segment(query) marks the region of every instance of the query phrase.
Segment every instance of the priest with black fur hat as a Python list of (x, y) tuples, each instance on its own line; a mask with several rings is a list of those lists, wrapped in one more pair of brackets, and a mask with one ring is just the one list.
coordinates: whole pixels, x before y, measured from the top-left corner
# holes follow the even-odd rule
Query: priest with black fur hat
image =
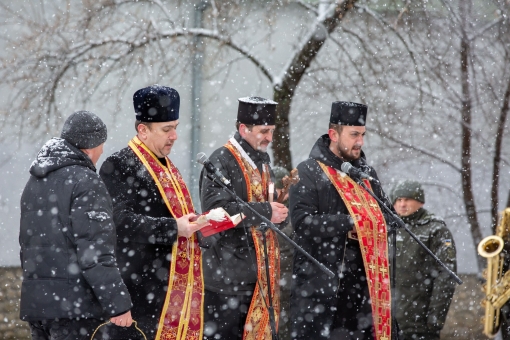
[[(279, 247), (275, 232), (269, 229), (266, 233), (269, 265), (269, 273), (266, 273), (263, 256), (264, 248), (261, 232), (255, 228), (261, 224), (262, 220), (248, 209), (239, 206), (234, 197), (230, 196), (221, 186), (209, 179), (203, 170), (200, 182), (201, 203), (204, 211), (220, 207), (224, 208), (231, 216), (241, 211), (247, 217), (236, 227), (205, 238), (210, 247), (203, 252), (204, 280), (205, 284), (204, 339), (240, 339), (249, 337), (255, 339), (272, 339), (269, 314), (265, 300), (270, 290), (275, 311), (274, 319), (277, 324), (279, 317)], [(212, 153), (209, 159), (231, 183), (229, 188), (261, 215), (277, 224), (287, 220), (288, 210), (284, 205), (276, 202), (276, 194), (274, 188), (274, 178), (267, 149), (272, 140), (276, 118), (275, 111), (277, 103), (271, 100), (258, 97), (239, 98), (236, 126), (237, 132), (224, 145)]]
[[(132, 98), (136, 117), (135, 124), (137, 135), (129, 142), (128, 146), (108, 157), (101, 167), (100, 173), (113, 200), (114, 219), (117, 230), (117, 253), (123, 279), (131, 295), (134, 304), (132, 315), (148, 339), (175, 339), (175, 334), (179, 334), (178, 339), (200, 339), (203, 329), (202, 309), (203, 291), (201, 251), (196, 233), (205, 224), (193, 222), (196, 216), (189, 191), (180, 173), (168, 156), (177, 138), (177, 127), (179, 123), (180, 95), (176, 90), (167, 86), (153, 85), (137, 90)], [(133, 328), (109, 328), (109, 340), (140, 339), (140, 334)]]
[[(329, 277), (307, 258), (300, 253), (295, 253), (293, 267), (293, 277), (291, 297), (291, 338), (300, 340), (319, 339), (379, 339), (391, 339), (391, 301), (386, 222), (376, 200), (372, 197), (352, 178), (341, 170), (341, 165), (346, 162), (378, 179), (375, 170), (368, 165), (362, 148), (366, 131), (367, 105), (350, 102), (333, 102), (331, 112), (328, 133), (321, 136), (312, 148), (308, 159), (298, 165), (300, 183), (290, 188), (290, 212), (295, 234), (294, 240), (306, 251), (338, 275), (334, 278)], [(366, 184), (388, 207), (392, 206), (378, 181), (369, 182), (365, 180)]]

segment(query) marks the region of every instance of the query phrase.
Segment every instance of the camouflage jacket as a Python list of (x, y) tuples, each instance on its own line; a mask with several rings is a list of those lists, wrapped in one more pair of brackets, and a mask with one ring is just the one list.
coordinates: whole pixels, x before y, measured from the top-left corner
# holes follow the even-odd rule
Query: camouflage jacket
[[(395, 315), (401, 331), (408, 336), (415, 333), (438, 333), (443, 328), (446, 317), (455, 289), (455, 284), (446, 271), (403, 229), (399, 229), (397, 233), (396, 252), (396, 268)], [(453, 271), (456, 272), (456, 254), (454, 241), (451, 233), (444, 222), (426, 210), (422, 208), (410, 216), (402, 218), (410, 230), (444, 263)]]

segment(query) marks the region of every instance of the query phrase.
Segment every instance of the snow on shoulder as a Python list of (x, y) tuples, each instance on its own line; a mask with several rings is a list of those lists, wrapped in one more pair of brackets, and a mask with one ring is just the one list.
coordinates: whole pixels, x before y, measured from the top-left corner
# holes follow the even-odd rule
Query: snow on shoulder
[(38, 153), (35, 160), (32, 163), (31, 167), (37, 165), (43, 168), (50, 167), (58, 163), (58, 159), (67, 157), (73, 153), (65, 144), (65, 140), (61, 138), (55, 137), (47, 141), (42, 147)]
[(277, 102), (273, 101), (272, 100), (254, 96), (252, 97), (248, 97), (238, 98), (238, 101), (251, 104), (266, 105), (277, 105)]
[(38, 154), (42, 156), (44, 156), (48, 155), (56, 150), (61, 150), (65, 148), (64, 139), (56, 137), (49, 139), (44, 145), (43, 145)]

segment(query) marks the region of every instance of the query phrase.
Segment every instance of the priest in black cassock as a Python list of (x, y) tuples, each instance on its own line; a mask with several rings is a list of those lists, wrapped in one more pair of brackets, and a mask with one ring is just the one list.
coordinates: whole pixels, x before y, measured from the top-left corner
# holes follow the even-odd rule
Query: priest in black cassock
[[(209, 179), (203, 171), (200, 183), (202, 210), (207, 211), (214, 208), (223, 207), (231, 216), (240, 212), (247, 216), (242, 223), (233, 228), (205, 238), (203, 254), (203, 263), (205, 290), (204, 315), (205, 324), (204, 339), (217, 339), (220, 335), (222, 340), (249, 338), (256, 339), (271, 339), (270, 322), (267, 306), (270, 291), (275, 311), (274, 320), (279, 321), (279, 251), (278, 242), (275, 232), (269, 229), (266, 233), (269, 265), (269, 274), (265, 271), (262, 232), (257, 229), (263, 220), (249, 210), (237, 204), (235, 199), (219, 185)], [(210, 160), (231, 183), (229, 187), (240, 198), (246, 202), (261, 215), (275, 223), (285, 222), (289, 210), (282, 204), (275, 202), (277, 195), (272, 193), (274, 178), (267, 149), (272, 140), (275, 124), (275, 110), (277, 103), (260, 97), (239, 98), (239, 103), (236, 126), (238, 132), (221, 147), (212, 153)]]
[[(168, 156), (178, 137), (177, 130), (179, 124), (180, 94), (172, 88), (155, 84), (138, 90), (133, 95), (136, 135), (129, 141), (128, 146), (108, 157), (102, 165), (100, 173), (113, 200), (113, 216), (117, 233), (117, 256), (123, 279), (133, 300), (132, 315), (149, 340), (190, 340), (199, 339), (203, 333), (202, 305), (203, 289), (201, 253), (196, 232), (205, 226), (202, 222), (193, 222), (196, 216), (190, 193), (179, 171)], [(139, 339), (141, 334), (134, 328), (118, 328), (109, 328), (109, 340)]]
[[(295, 231), (295, 242), (338, 275), (332, 279), (300, 253), (294, 253), (291, 305), (292, 339), (306, 340), (313, 339), (368, 339), (389, 340), (391, 336), (391, 301), (388, 259), (387, 229), (384, 217), (376, 201), (357, 182), (341, 171), (342, 163), (347, 162), (377, 179), (376, 171), (367, 164), (366, 156), (362, 150), (366, 128), (367, 105), (349, 102), (333, 102), (328, 132), (320, 137), (312, 148), (308, 159), (298, 165), (300, 182), (290, 189), (291, 220)], [(365, 184), (390, 208), (390, 203), (379, 182), (370, 182), (365, 180)]]

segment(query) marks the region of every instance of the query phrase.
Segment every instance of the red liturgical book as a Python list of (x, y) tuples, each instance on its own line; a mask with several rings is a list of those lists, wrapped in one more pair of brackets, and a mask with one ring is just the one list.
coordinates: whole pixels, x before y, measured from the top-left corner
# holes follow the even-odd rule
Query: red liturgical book
[(242, 221), (245, 217), (242, 213), (231, 216), (221, 207), (213, 209), (198, 216), (197, 220), (204, 221), (206, 220), (210, 225), (203, 228), (200, 231), (204, 237), (207, 237), (222, 231), (227, 230), (234, 227)]

